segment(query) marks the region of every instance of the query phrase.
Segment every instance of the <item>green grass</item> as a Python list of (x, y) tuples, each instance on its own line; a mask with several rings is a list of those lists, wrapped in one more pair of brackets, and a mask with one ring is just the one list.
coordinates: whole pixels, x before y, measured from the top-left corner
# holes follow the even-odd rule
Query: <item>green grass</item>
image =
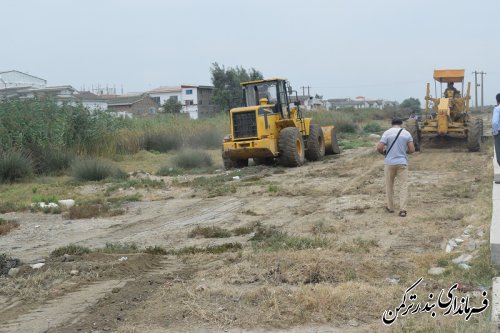
[(285, 232), (278, 230), (274, 227), (258, 227), (254, 236), (250, 239), (252, 242), (255, 248), (270, 251), (274, 251), (286, 249), (293, 250), (299, 250), (324, 247), (329, 246), (329, 242), (327, 239), (318, 237), (314, 238), (301, 237), (289, 235)]
[(63, 254), (74, 255), (80, 255), (90, 253), (91, 251), (89, 248), (82, 246), (74, 244), (71, 244), (66, 246), (60, 247), (52, 251), (50, 255), (53, 257), (59, 257), (65, 255)]
[(40, 202), (49, 203), (58, 203), (58, 199), (59, 200), (56, 196), (52, 195), (46, 195), (48, 196), (42, 195), (36, 195), (32, 197), (32, 203), (42, 203)]
[(113, 253), (124, 254), (135, 253), (139, 252), (139, 249), (135, 243), (106, 243), (104, 247), (103, 248), (99, 248), (94, 250), (95, 252), (108, 253)]
[(150, 246), (145, 248), (143, 252), (148, 254), (157, 255), (166, 255), (169, 253), (162, 247), (158, 246), (154, 245), (156, 246)]
[(225, 244), (203, 247), (201, 248), (192, 246), (181, 248), (182, 249), (168, 251), (168, 254), (181, 255), (190, 255), (202, 253), (219, 254), (226, 252), (233, 252), (243, 249), (241, 243), (223, 243)]
[(378, 241), (374, 239), (367, 240), (360, 237), (356, 237), (358, 238), (353, 239), (351, 243), (346, 243), (342, 244), (339, 248), (339, 250), (348, 253), (368, 253), (370, 252), (370, 248), (379, 246)]
[(226, 238), (231, 236), (231, 232), (229, 230), (216, 226), (203, 227), (201, 226), (197, 226), (189, 232), (188, 235), (189, 238), (201, 237), (206, 238)]
[(373, 133), (379, 133), (383, 131), (383, 129), (378, 123), (374, 122), (370, 122), (363, 127), (363, 131), (368, 134)]
[(163, 180), (155, 180), (147, 178), (141, 179), (130, 179), (124, 180), (116, 179), (116, 182), (109, 185), (106, 189), (106, 194), (108, 195), (113, 192), (119, 189), (140, 188), (165, 188), (166, 186)]
[(270, 184), (268, 187), (268, 191), (271, 193), (275, 193), (279, 192), (279, 186), (275, 184)]

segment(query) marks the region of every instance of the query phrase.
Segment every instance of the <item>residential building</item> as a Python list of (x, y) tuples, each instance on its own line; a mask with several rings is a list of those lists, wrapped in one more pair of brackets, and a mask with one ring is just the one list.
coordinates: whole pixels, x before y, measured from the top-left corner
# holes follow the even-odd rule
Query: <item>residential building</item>
[(149, 96), (156, 101), (159, 106), (163, 105), (168, 100), (173, 100), (180, 103), (182, 106), (181, 113), (188, 113), (191, 119), (196, 119), (201, 115), (206, 115), (216, 111), (216, 107), (212, 104), (211, 99), (214, 87), (211, 86), (193, 85), (182, 85), (180, 86), (163, 86), (152, 90), (148, 92)]
[(375, 108), (382, 109), (386, 107), (395, 107), (400, 104), (396, 101), (392, 101), (381, 99), (368, 99), (362, 96), (358, 96), (354, 99), (348, 98), (344, 98), (328, 99), (326, 102), (326, 108), (329, 109), (352, 108), (358, 109), (367, 108)]
[(102, 97), (88, 91), (82, 91), (77, 94), (77, 98), (86, 109), (93, 111), (104, 111), (108, 109), (108, 104), (105, 98)]
[(113, 112), (120, 116), (127, 117), (133, 117), (137, 116), (141, 117), (149, 115), (155, 115), (158, 111), (158, 105), (155, 100), (146, 94), (140, 94), (142, 95), (130, 96), (114, 97), (106, 100), (108, 107), (108, 111)]
[(60, 103), (68, 102), (69, 103), (75, 103), (78, 101), (77, 97), (78, 91), (71, 86), (67, 85), (68, 86), (54, 86), (41, 88), (29, 87), (13, 87), (5, 89), (0, 89), (0, 98), (18, 98), (22, 99), (40, 97), (51, 97), (55, 99)]
[(25, 73), (15, 70), (11, 70), (9, 71), (4, 71), (0, 72), (0, 90), (4, 89), (25, 87), (40, 88), (46, 88), (47, 81), (38, 77)]

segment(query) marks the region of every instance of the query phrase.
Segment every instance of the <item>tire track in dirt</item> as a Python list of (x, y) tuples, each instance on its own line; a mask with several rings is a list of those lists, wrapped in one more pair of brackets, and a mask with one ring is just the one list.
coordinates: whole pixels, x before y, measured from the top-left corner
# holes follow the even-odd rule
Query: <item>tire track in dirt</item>
[[(136, 293), (138, 289), (151, 291), (155, 287), (143, 282), (153, 280), (158, 277), (178, 278), (177, 277), (187, 278), (196, 271), (210, 268), (217, 264), (223, 263), (217, 259), (209, 260), (202, 264), (196, 263), (182, 263), (176, 257), (170, 256), (162, 259), (159, 263), (136, 278), (118, 279), (113, 279), (96, 282), (82, 286), (76, 291), (66, 293), (56, 298), (43, 303), (12, 319), (0, 326), (0, 333), (23, 332), (29, 333), (60, 332), (75, 331), (77, 326), (81, 326), (81, 321), (86, 319), (93, 312), (96, 318), (91, 318), (90, 322), (97, 321), (101, 315), (101, 311), (89, 311), (90, 308), (96, 308), (98, 303), (102, 302), (106, 295), (122, 289), (128, 292), (129, 289)], [(9, 309), (10, 315), (15, 316), (15, 308), (20, 302), (15, 302), (3, 308)], [(107, 311), (100, 303), (98, 310)], [(105, 302), (108, 306), (113, 305)], [(129, 288), (129, 284), (134, 286)]]
[(84, 313), (86, 308), (94, 304), (108, 292), (115, 288), (122, 288), (126, 283), (126, 281), (120, 280), (109, 280), (89, 285), (75, 292), (70, 293), (41, 305), (37, 308), (29, 312), (22, 315), (0, 327), (0, 332), (4, 333), (11, 332), (42, 333), (48, 331), (50, 327), (56, 326), (66, 321), (79, 316)]

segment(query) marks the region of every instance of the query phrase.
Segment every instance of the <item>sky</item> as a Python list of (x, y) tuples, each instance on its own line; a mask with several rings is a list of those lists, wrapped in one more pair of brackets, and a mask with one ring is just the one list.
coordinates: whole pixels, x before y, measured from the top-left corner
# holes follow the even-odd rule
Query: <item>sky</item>
[(409, 97), (417, 97), (423, 102), (427, 82), (432, 82), (433, 69), (466, 69), (466, 81), (474, 81), (473, 71), (484, 71), (484, 104), (494, 104), (496, 93), (500, 92), (500, 1), (496, 0), (420, 0), (416, 1), (398, 0), (254, 0), (250, 1), (228, 0), (140, 0), (17, 0), (0, 0), (0, 70), (18, 70), (46, 79), (49, 85), (71, 85), (77, 89), (94, 85), (123, 87), (125, 92), (147, 91), (160, 86), (187, 84), (211, 85), (210, 68), (214, 61), (227, 67), (242, 66), (246, 68), (254, 67), (268, 77), (288, 78), (292, 86), (301, 93), (301, 86), (310, 86), (310, 92), (329, 98), (337, 98), (361, 96), (401, 101)]

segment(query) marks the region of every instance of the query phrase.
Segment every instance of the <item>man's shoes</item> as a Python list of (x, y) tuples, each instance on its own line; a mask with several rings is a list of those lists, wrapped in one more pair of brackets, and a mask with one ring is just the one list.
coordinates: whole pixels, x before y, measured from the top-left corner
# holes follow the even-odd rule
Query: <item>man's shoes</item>
[(399, 212), (399, 216), (402, 217), (406, 217), (407, 215), (407, 211), (406, 210), (402, 210)]
[(386, 212), (390, 213), (394, 213), (394, 210), (390, 209), (389, 207), (385, 207), (386, 211)]

